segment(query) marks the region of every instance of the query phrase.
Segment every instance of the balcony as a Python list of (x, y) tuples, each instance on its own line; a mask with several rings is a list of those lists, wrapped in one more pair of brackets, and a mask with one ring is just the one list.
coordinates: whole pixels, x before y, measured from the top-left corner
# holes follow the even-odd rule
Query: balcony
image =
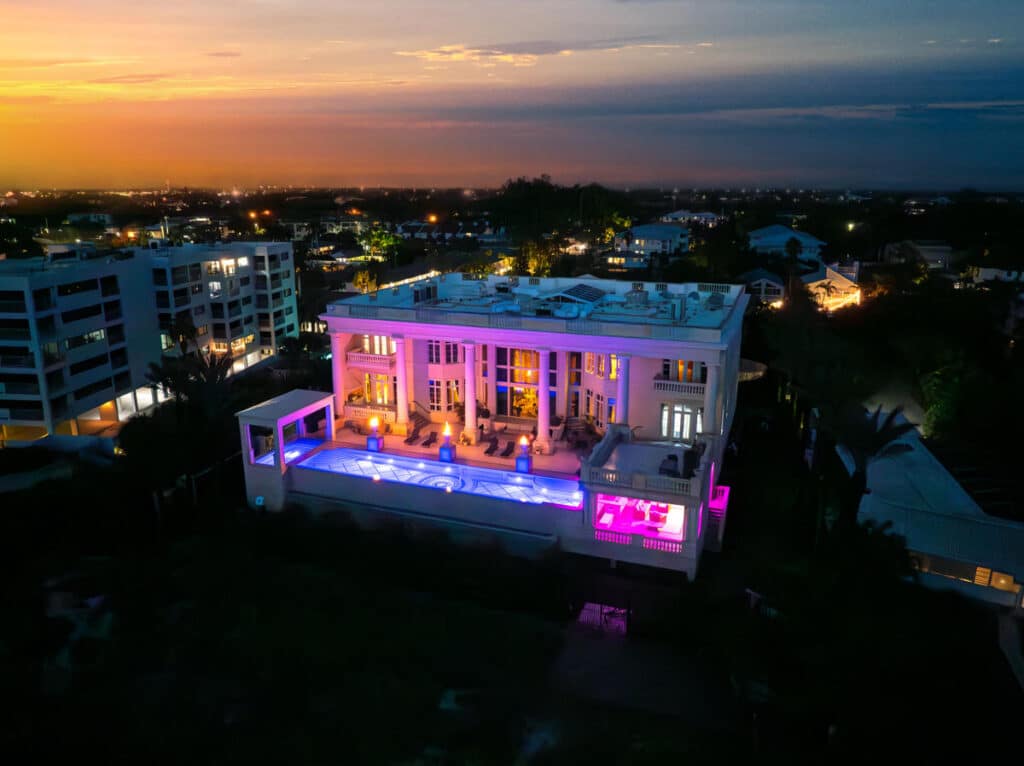
[(382, 405), (370, 403), (362, 399), (346, 404), (344, 408), (344, 418), (347, 420), (366, 421), (373, 417), (377, 417), (381, 423), (392, 423), (396, 422), (396, 408), (392, 405)]
[(19, 369), (32, 368), (36, 365), (33, 355), (0, 355), (0, 368), (14, 368)]
[(34, 422), (43, 420), (43, 414), (42, 409), (20, 408), (10, 408), (8, 409), (0, 409), (0, 421), (27, 421)]
[(40, 391), (38, 382), (31, 381), (25, 382), (0, 382), (0, 395), (23, 395), (38, 396)]
[(705, 395), (705, 384), (669, 380), (660, 376), (656, 376), (653, 382), (654, 390), (658, 392), (670, 394), (681, 397), (703, 399)]
[(0, 340), (29, 340), (31, 336), (30, 330), (26, 328), (0, 327)]
[(627, 427), (611, 426), (608, 432), (589, 457), (581, 462), (580, 481), (600, 492), (604, 487), (619, 492), (624, 490), (672, 496), (700, 497), (703, 479), (702, 450), (697, 447), (686, 447), (676, 443), (635, 441)]
[(348, 351), (346, 354), (346, 360), (349, 365), (367, 370), (387, 372), (393, 370), (395, 366), (395, 355), (389, 354), (376, 354), (359, 351)]
[(0, 300), (0, 313), (11, 313), (22, 314), (26, 313), (26, 307), (24, 301), (16, 301)]
[(596, 485), (641, 491), (653, 491), (676, 495), (690, 495), (693, 488), (690, 480), (661, 475), (635, 472), (626, 473), (620, 470), (598, 466), (588, 466), (580, 473), (581, 480), (590, 485)]

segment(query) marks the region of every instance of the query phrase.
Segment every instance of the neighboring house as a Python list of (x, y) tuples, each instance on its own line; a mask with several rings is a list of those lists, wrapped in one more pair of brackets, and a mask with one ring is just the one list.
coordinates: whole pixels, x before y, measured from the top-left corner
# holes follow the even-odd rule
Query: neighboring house
[(912, 241), (908, 240), (897, 243), (888, 243), (883, 250), (883, 259), (888, 263), (901, 263), (917, 261), (926, 265), (929, 270), (946, 270), (952, 265), (953, 257), (952, 247), (946, 242), (934, 240), (922, 240)]
[[(899, 439), (913, 448), (908, 452), (877, 459), (868, 464), (866, 493), (861, 502), (858, 520), (880, 524), (891, 523), (891, 533), (904, 537), (920, 582), (929, 587), (955, 590), (973, 598), (1013, 608), (1020, 614), (1024, 607), (1024, 523), (986, 514), (978, 504), (922, 443), (915, 430)], [(853, 467), (848, 453), (840, 445), (837, 449), (849, 472)]]
[(604, 254), (604, 258), (607, 270), (612, 271), (627, 271), (635, 269), (646, 269), (649, 264), (649, 256), (642, 254), (637, 254), (626, 251), (618, 251), (612, 250)]
[(248, 502), (274, 511), (295, 503), (316, 510), (351, 512), (358, 524), (375, 525), (398, 519), (407, 527), (438, 527), (462, 542), (497, 543), (523, 555), (548, 548), (696, 574), (702, 550), (719, 548), (725, 522), (729, 488), (717, 485), (736, 403), (743, 315), (749, 299), (741, 285), (633, 283), (589, 278), (508, 278), (449, 274), (333, 302), (322, 316), (330, 335), (334, 393), (295, 391), (239, 413)]
[(785, 279), (775, 273), (762, 268), (758, 268), (738, 276), (739, 281), (746, 285), (747, 292), (754, 300), (770, 305), (774, 308), (780, 308), (785, 301)]
[(971, 270), (971, 275), (974, 283), (995, 282), (1024, 282), (1024, 270), (1015, 270), (1003, 269), (992, 267), (976, 267)]
[(233, 354), (235, 373), (274, 355), (282, 338), (298, 335), (294, 276), (290, 244), (240, 243), (212, 246), (166, 247), (156, 240), (149, 247), (103, 252), (87, 246), (50, 245), (45, 257), (0, 262), (0, 427), (6, 440), (32, 440), (51, 434), (93, 433), (122, 421), (166, 399), (166, 393), (151, 385), (146, 375), (150, 362), (159, 362), (162, 353), (179, 353), (170, 332), (173, 322), (190, 319), (197, 329), (202, 352)]
[(811, 293), (812, 297), (822, 310), (830, 312), (852, 305), (859, 305), (861, 297), (861, 291), (856, 283), (838, 271), (834, 265), (822, 265), (816, 271), (802, 276), (801, 281)]
[(787, 245), (791, 239), (796, 239), (801, 245), (799, 260), (811, 262), (816, 261), (820, 262), (822, 249), (827, 243), (805, 232), (778, 224), (774, 224), (766, 227), (754, 230), (749, 233), (749, 241), (750, 249), (759, 255), (766, 256), (770, 255), (781, 256), (787, 256)]
[(67, 222), (72, 225), (84, 223), (105, 226), (113, 226), (113, 216), (107, 213), (88, 212), (70, 213), (67, 218)]
[(678, 210), (664, 215), (660, 218), (661, 222), (668, 223), (696, 224), (710, 228), (717, 226), (722, 220), (721, 216), (711, 212), (693, 212), (686, 210)]
[[(625, 268), (636, 268), (640, 266), (630, 265), (638, 257), (643, 259), (643, 266), (646, 266), (652, 256), (674, 256), (689, 250), (689, 230), (680, 224), (661, 223), (635, 226), (615, 235), (613, 248), (618, 257), (626, 257)], [(635, 257), (630, 259), (630, 254)]]

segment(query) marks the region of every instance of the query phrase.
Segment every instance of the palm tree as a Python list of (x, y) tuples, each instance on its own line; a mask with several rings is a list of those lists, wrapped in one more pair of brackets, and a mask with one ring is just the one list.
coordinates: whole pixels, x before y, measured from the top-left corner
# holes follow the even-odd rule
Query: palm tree
[(881, 405), (868, 417), (863, 407), (857, 405), (844, 409), (837, 422), (836, 442), (845, 449), (853, 463), (853, 470), (850, 476), (849, 491), (840, 508), (839, 524), (846, 530), (856, 527), (857, 515), (861, 500), (867, 489), (867, 468), (874, 460), (911, 451), (913, 446), (898, 440), (917, 427), (908, 421), (896, 422), (902, 411), (902, 406), (896, 407), (882, 419)]

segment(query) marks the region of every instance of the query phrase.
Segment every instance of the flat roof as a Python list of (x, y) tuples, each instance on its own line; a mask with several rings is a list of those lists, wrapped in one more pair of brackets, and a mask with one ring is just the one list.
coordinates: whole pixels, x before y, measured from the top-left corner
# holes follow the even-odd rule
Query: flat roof
[(444, 314), (471, 314), (498, 317), (532, 317), (566, 321), (583, 320), (640, 325), (669, 325), (711, 329), (722, 328), (745, 293), (744, 285), (704, 283), (662, 283), (576, 277), (539, 278), (491, 276), (481, 279), (468, 274), (452, 273), (414, 283), (335, 301), (328, 305), (326, 315), (367, 317), (376, 312), (383, 318), (432, 321), (421, 312), (433, 313), (439, 322)]
[(245, 417), (246, 421), (264, 424), (275, 424), (279, 421), (298, 411), (308, 408), (313, 408), (321, 404), (326, 405), (333, 397), (333, 393), (300, 389), (294, 389), (285, 393), (236, 413), (236, 417)]

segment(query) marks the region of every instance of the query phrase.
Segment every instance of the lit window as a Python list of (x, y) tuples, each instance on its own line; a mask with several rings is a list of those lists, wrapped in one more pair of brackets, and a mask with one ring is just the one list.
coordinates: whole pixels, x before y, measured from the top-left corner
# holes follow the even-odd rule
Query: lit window
[(432, 411), (440, 411), (442, 408), (442, 394), (441, 381), (437, 380), (428, 380), (429, 404), (429, 409)]
[(437, 364), (441, 362), (441, 345), (439, 341), (428, 341), (427, 347), (428, 349), (428, 363)]

